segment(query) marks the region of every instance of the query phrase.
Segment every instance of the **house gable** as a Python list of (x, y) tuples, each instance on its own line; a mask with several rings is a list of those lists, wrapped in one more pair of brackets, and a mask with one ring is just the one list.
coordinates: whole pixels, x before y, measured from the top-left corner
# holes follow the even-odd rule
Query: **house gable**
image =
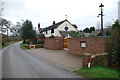
[[(71, 31), (72, 30), (77, 31), (77, 30), (67, 19), (66, 21), (62, 23), (62, 24), (58, 26), (58, 30), (61, 31)], [(67, 26), (68, 29), (67, 30), (65, 29)]]

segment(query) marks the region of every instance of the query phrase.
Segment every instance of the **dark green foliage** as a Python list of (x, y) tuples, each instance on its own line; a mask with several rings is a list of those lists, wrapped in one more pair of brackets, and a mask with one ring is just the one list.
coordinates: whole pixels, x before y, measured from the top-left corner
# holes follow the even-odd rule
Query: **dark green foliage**
[(76, 31), (69, 31), (69, 35), (72, 37), (82, 37), (83, 36), (80, 32)]
[(86, 33), (92, 33), (90, 32), (95, 31), (95, 27), (89, 27), (91, 28), (86, 28), (82, 31)]
[(45, 36), (46, 35), (42, 34), (37, 35), (40, 37), (38, 38), (45, 38)]
[(95, 31), (95, 27), (90, 27), (90, 33), (93, 31)]
[(30, 44), (30, 42), (31, 41), (27, 40), (26, 39), (25, 44)]
[(19, 44), (21, 45), (20, 48), (22, 48), (24, 50), (28, 50), (28, 48), (26, 44)]
[(88, 33), (90, 33), (90, 29), (89, 28), (85, 28), (83, 31), (83, 32)]
[(22, 24), (21, 32), (21, 36), (24, 40), (28, 39), (32, 39), (36, 38), (36, 32), (37, 31), (33, 30), (33, 26), (31, 21), (27, 20)]
[(107, 45), (107, 51), (110, 55), (110, 59), (109, 62), (110, 60), (109, 65), (112, 67), (116, 67), (117, 68), (119, 66), (120, 62), (119, 58), (120, 56), (120, 25), (118, 21), (119, 20), (115, 21), (115, 22), (112, 26), (111, 34), (112, 32), (111, 37), (111, 38)]
[(35, 39), (32, 40), (33, 44), (37, 44), (37, 40)]
[(112, 34), (111, 30), (108, 30), (106, 34), (107, 36), (111, 36)]
[(40, 44), (44, 44), (44, 41), (42, 40), (38, 40), (37, 43)]
[(100, 54), (95, 54), (94, 57), (91, 58), (91, 65), (94, 66), (101, 66), (108, 67), (108, 53), (102, 53)]

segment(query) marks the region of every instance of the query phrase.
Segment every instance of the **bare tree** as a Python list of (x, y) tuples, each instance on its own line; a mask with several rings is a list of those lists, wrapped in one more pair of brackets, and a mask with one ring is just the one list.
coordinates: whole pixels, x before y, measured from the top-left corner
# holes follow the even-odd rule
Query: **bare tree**
[(4, 5), (3, 7), (4, 3), (2, 0), (0, 0), (0, 33), (4, 32), (5, 30), (5, 28), (3, 28), (4, 24), (8, 21), (3, 18), (2, 19), (2, 15), (4, 10)]
[[(6, 20), (7, 19), (1, 18), (0, 19), (0, 33), (2, 33), (2, 34), (6, 32), (7, 33), (7, 37), (6, 40), (7, 38), (6, 42), (10, 41), (8, 39), (8, 37), (11, 24), (11, 22)], [(2, 44), (4, 43), (3, 41)], [(3, 37), (2, 38), (3, 40)]]
[(19, 36), (21, 27), (21, 23), (19, 22), (17, 22), (17, 24), (12, 26), (10, 30), (11, 32), (15, 34), (15, 36)]
[(11, 22), (6, 20), (7, 19), (1, 18), (0, 19), (0, 29), (1, 33), (5, 33), (8, 29), (10, 29)]

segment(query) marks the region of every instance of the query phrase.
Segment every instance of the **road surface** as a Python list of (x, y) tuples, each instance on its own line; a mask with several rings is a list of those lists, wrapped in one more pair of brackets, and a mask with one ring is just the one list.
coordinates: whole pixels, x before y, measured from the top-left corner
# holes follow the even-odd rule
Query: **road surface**
[[(20, 46), (19, 43), (14, 43), (16, 44), (13, 44), (7, 47), (2, 50), (2, 78), (81, 78), (80, 76), (75, 74), (62, 69), (55, 66), (49, 63), (42, 59), (38, 56), (32, 54), (26, 51), (21, 49), (19, 46)], [(1, 56), (1, 53), (0, 55)], [(1, 57), (0, 58), (1, 60)]]

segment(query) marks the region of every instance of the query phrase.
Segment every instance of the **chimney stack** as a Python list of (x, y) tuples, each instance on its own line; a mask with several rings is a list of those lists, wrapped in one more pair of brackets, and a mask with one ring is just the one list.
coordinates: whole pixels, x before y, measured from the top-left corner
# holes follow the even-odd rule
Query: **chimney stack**
[(38, 29), (40, 29), (40, 23), (38, 23)]
[(53, 26), (55, 23), (55, 21), (53, 21)]

